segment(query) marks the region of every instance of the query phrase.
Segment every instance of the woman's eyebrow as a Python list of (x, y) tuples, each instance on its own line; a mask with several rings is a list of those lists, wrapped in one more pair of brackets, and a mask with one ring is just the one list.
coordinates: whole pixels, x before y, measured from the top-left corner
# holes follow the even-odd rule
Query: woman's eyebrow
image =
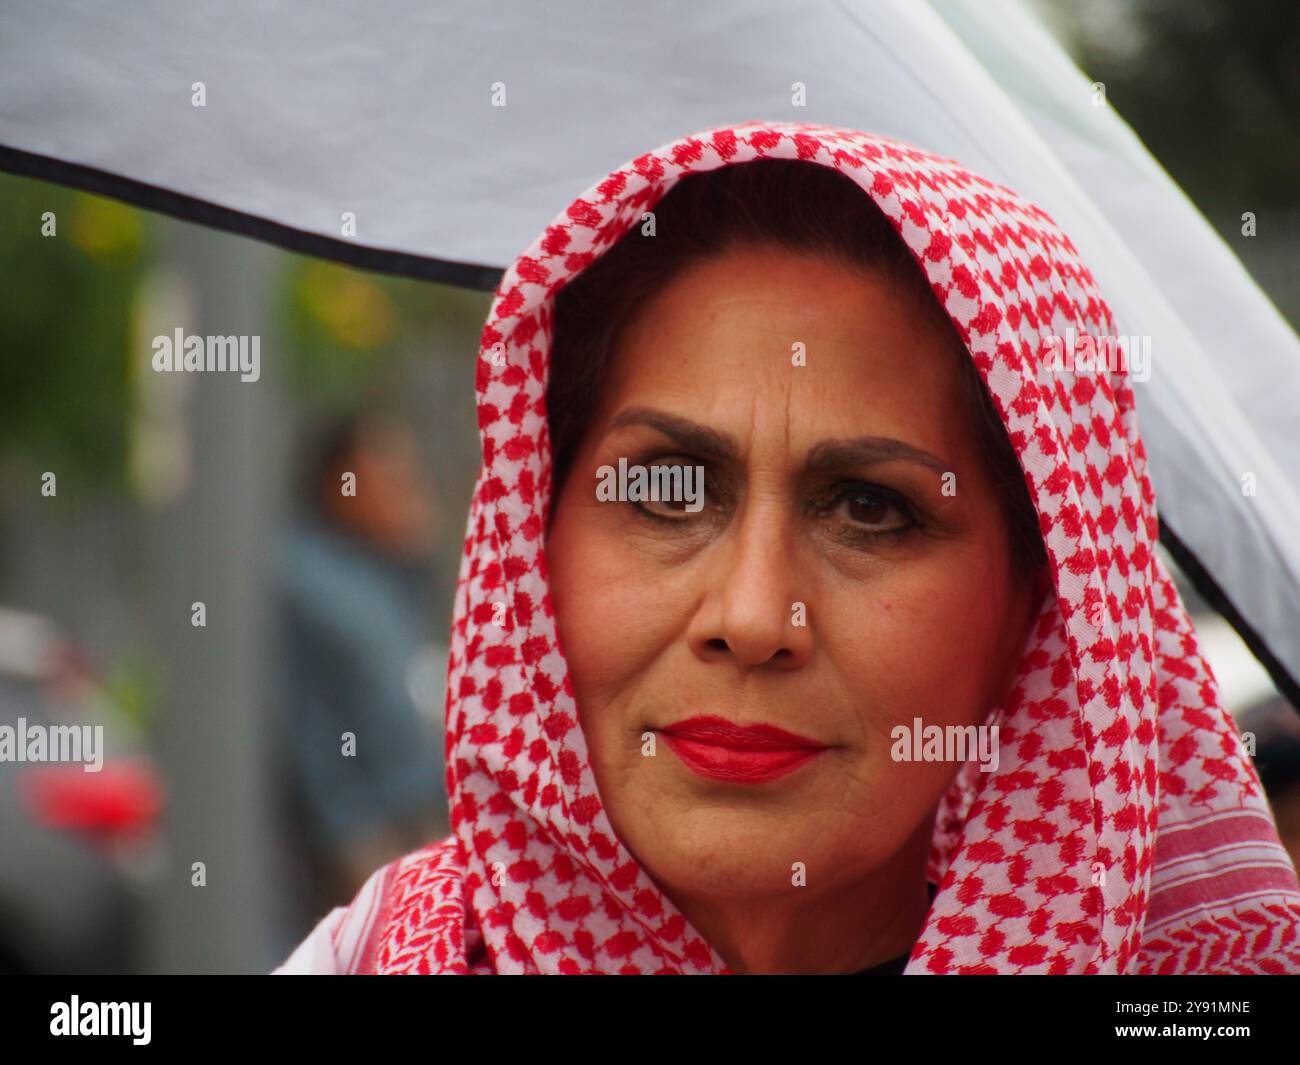
[(862, 465), (873, 465), (899, 461), (910, 462), (924, 466), (941, 475), (952, 468), (935, 455), (893, 438), (869, 437), (823, 441), (812, 448), (805, 461), (806, 471), (818, 471)]
[(612, 419), (607, 432), (629, 425), (645, 425), (655, 429), (672, 439), (679, 446), (715, 460), (735, 462), (739, 456), (739, 449), (733, 438), (726, 434), (677, 415), (646, 407), (629, 407)]
[[(942, 475), (952, 467), (933, 454), (893, 438), (865, 436), (854, 438), (822, 441), (811, 449), (804, 463), (805, 471), (812, 472), (861, 465), (873, 465), (897, 461), (906, 461), (922, 465)], [(722, 461), (737, 462), (739, 457), (739, 448), (732, 436), (677, 415), (647, 407), (629, 407), (610, 420), (608, 432), (630, 425), (645, 425), (661, 432), (680, 446), (704, 457)]]

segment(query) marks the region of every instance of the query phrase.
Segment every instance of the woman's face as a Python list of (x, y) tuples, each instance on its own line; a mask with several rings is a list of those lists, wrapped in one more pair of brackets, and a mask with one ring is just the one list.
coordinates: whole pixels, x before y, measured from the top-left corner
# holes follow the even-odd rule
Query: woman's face
[[(948, 337), (884, 282), (820, 257), (767, 247), (736, 249), (685, 270), (645, 304), (624, 334), (554, 515), (546, 552), (559, 633), (601, 797), (617, 834), (651, 876), (674, 897), (757, 899), (790, 893), (802, 868), (804, 898), (851, 887), (904, 860), (911, 871), (925, 860), (936, 806), (958, 767), (955, 762), (893, 761), (894, 726), (978, 724), (1006, 695), (1026, 637), (1035, 593), (1014, 580), (1003, 513), (978, 451)], [(704, 504), (599, 500), (597, 469), (626, 464), (703, 466)], [(770, 725), (814, 744), (803, 749), (771, 733), (740, 739), (705, 724), (689, 737), (679, 724), (702, 716), (739, 726)]]

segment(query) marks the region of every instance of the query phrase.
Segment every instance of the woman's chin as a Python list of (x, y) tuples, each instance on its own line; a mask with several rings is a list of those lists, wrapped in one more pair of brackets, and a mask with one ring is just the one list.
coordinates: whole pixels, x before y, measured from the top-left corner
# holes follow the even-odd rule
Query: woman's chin
[(826, 817), (801, 818), (788, 811), (731, 808), (715, 804), (704, 808), (664, 810), (642, 821), (643, 829), (624, 836), (641, 865), (663, 886), (671, 892), (720, 902), (728, 899), (778, 897), (797, 890), (812, 893), (855, 870), (867, 870), (886, 860), (891, 848), (889, 840), (863, 851), (865, 832), (860, 824), (840, 832), (827, 832)]

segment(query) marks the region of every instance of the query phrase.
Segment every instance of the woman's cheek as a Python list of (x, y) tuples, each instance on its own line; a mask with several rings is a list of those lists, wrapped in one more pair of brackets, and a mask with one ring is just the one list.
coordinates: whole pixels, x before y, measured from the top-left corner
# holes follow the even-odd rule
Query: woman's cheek
[(930, 665), (936, 678), (942, 678), (943, 691), (947, 693), (943, 711), (949, 721), (964, 723), (980, 721), (992, 707), (987, 704), (999, 686), (998, 679), (1005, 666), (1005, 633), (1014, 620), (1009, 615), (1009, 597), (1007, 588), (1001, 584), (995, 571), (984, 567), (978, 571), (985, 579), (971, 581), (969, 571), (964, 583), (954, 583), (945, 608), (931, 620), (935, 649)]
[(635, 710), (631, 704), (642, 678), (674, 636), (674, 593), (658, 572), (647, 572), (647, 562), (626, 551), (623, 541), (593, 534), (565, 546), (573, 552), (566, 561), (566, 576), (572, 575), (567, 565), (576, 560), (578, 583), (557, 600), (557, 626), (584, 726), (592, 725), (602, 735), (625, 734), (629, 721), (610, 721), (611, 716), (623, 717)]
[[(845, 631), (857, 633), (853, 655), (858, 690), (871, 693), (872, 731), (887, 732), (898, 723), (910, 726), (914, 717), (938, 723), (975, 721), (987, 708), (976, 704), (988, 687), (987, 675), (996, 668), (995, 653), (1003, 617), (1003, 598), (990, 583), (970, 580), (970, 560), (955, 555), (952, 559), (911, 566), (897, 578), (872, 588), (870, 613)], [(852, 621), (845, 617), (841, 625), (848, 626)]]

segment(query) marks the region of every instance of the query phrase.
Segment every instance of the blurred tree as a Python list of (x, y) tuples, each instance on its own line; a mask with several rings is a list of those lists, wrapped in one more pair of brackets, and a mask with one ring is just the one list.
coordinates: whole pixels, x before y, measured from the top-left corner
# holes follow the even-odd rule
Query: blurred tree
[(279, 326), (291, 368), (290, 383), (298, 392), (297, 399), (311, 406), (337, 407), (357, 405), (363, 395), (385, 381), (385, 369), (392, 370), (403, 357), (448, 358), (452, 353), (440, 353), (427, 340), (435, 327), (475, 343), (485, 312), (485, 294), (433, 283), (367, 272), (328, 261), (287, 254), (278, 306)]
[[(79, 480), (109, 492), (126, 490), (131, 419), (137, 412), (136, 375), (148, 368), (149, 338), (137, 333), (136, 314), (147, 275), (168, 266), (150, 213), (112, 200), (32, 179), (0, 174), (0, 351), (0, 462), (27, 462), (59, 474), (60, 484)], [(327, 261), (277, 252), (280, 283), (273, 297), (278, 334), (273, 348), (284, 351), (292, 367), (288, 377), (299, 401), (332, 405), (350, 402), (385, 379), (403, 353), (435, 356), (419, 339), (436, 322), (471, 331), (481, 322), (483, 294), (357, 270)]]
[(1121, 19), (1097, 19), (1090, 3), (1073, 11), (1078, 62), (1089, 76), (1106, 84), (1107, 97), (1169, 172), (1207, 214), (1235, 215), (1244, 210), (1296, 209), (1300, 154), (1300, 5), (1295, 0), (1138, 0), (1125, 6)]
[(22, 455), (46, 469), (105, 488), (123, 485), (129, 406), (132, 297), (149, 261), (149, 234), (142, 213), (121, 203), (26, 178), (0, 174), (0, 202), (4, 203), (0, 240), (0, 335), (4, 347), (0, 357), (0, 456)]

